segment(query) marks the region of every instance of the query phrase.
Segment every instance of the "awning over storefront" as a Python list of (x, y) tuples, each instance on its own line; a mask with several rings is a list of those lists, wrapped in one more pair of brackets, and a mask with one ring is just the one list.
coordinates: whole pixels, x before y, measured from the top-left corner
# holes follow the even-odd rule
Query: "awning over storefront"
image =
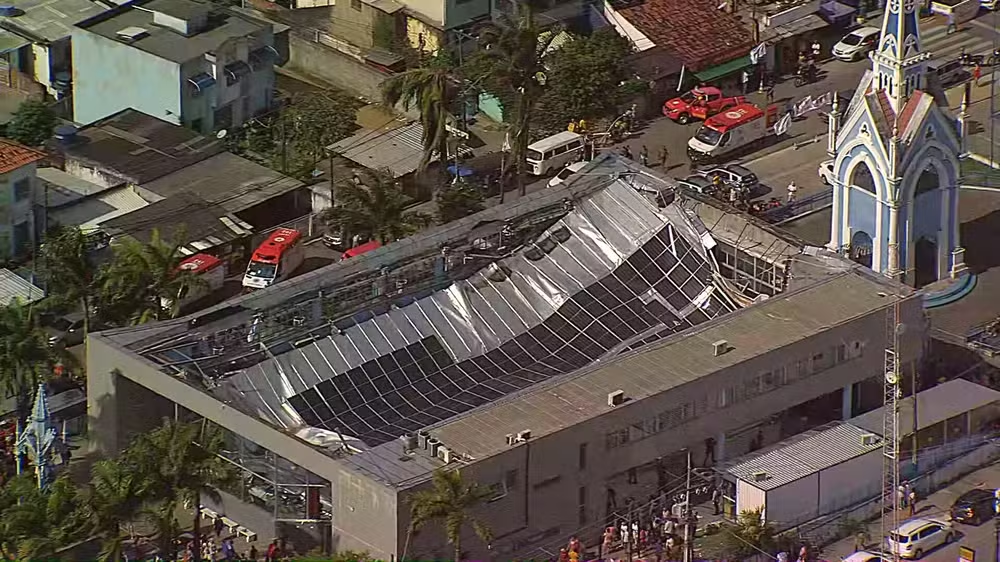
[(752, 65), (751, 60), (749, 55), (715, 66), (695, 73), (695, 77), (701, 82), (709, 82), (719, 78), (727, 76), (739, 71)]
[(766, 28), (761, 33), (761, 40), (770, 43), (775, 43), (781, 40), (802, 35), (828, 26), (828, 22), (816, 14), (810, 14), (800, 18), (789, 22), (783, 25)]

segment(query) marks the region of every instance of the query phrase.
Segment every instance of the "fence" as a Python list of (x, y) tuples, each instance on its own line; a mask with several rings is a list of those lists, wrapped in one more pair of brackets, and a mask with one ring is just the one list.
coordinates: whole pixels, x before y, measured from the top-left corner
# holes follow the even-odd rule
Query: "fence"
[[(930, 464), (920, 468), (921, 474), (909, 480), (919, 497), (927, 497), (930, 493), (967, 474), (1000, 458), (1000, 442), (993, 438), (985, 438), (974, 443), (961, 455), (937, 466)], [(840, 524), (843, 520), (868, 521), (878, 516), (881, 508), (881, 495), (879, 494), (836, 512), (790, 528), (784, 533), (799, 537), (814, 545), (826, 545), (844, 537)]]
[(764, 212), (762, 216), (768, 221), (777, 225), (782, 225), (827, 208), (832, 206), (833, 198), (832, 188), (831, 189), (793, 201), (795, 202), (770, 209)]

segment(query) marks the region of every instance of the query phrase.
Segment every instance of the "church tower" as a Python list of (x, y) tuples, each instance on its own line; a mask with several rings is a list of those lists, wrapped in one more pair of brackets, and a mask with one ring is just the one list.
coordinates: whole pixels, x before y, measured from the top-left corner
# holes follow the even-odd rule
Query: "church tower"
[(931, 55), (922, 50), (916, 0), (888, 0), (876, 49), (871, 53), (872, 69), (865, 74), (841, 118), (838, 109), (830, 115), (830, 151), (834, 161), (833, 209), (829, 247), (879, 272), (917, 287), (961, 273), (965, 269), (964, 252), (959, 245), (958, 198), (960, 141), (957, 121), (949, 114), (944, 93), (926, 67)]

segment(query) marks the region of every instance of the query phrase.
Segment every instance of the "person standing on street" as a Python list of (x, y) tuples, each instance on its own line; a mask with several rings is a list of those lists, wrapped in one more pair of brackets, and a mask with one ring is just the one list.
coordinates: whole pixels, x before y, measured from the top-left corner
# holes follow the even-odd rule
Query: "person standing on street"
[(631, 160), (633, 159), (633, 155), (628, 145), (624, 145), (621, 150), (621, 155), (625, 158)]
[(669, 154), (666, 146), (662, 146), (659, 153), (659, 157), (661, 168), (661, 170), (666, 170), (668, 165), (668, 160)]
[(908, 494), (907, 500), (909, 509), (909, 514), (911, 517), (915, 515), (916, 511), (916, 494), (915, 490), (911, 488)]
[(981, 65), (977, 62), (974, 67), (972, 73), (973, 82), (976, 87), (980, 86), (980, 80), (982, 73)]
[(955, 22), (954, 16), (950, 11), (947, 15), (947, 20), (946, 35), (950, 34), (957, 31), (957, 26)]
[(721, 493), (717, 486), (712, 488), (712, 492), (711, 499), (713, 506), (714, 515), (720, 515)]
[(787, 203), (792, 204), (796, 198), (796, 194), (798, 189), (794, 181), (793, 181), (788, 184), (787, 189)]
[(749, 71), (746, 69), (744, 69), (741, 74), (742, 93), (745, 95), (747, 94), (749, 85), (750, 77)]
[(641, 164), (645, 167), (649, 167), (649, 151), (646, 145), (642, 145), (640, 152), (640, 158)]

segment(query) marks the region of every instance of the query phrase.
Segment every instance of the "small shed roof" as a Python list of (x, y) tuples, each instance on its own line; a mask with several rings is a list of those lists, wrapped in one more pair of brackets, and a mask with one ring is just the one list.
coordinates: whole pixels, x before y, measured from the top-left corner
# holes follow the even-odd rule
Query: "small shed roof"
[(8, 269), (0, 268), (0, 306), (6, 306), (16, 299), (20, 300), (22, 304), (28, 304), (39, 300), (45, 296), (45, 291)]
[[(376, 170), (389, 170), (394, 179), (416, 171), (423, 155), (422, 135), (423, 137), (423, 127), (418, 121), (402, 127), (380, 131), (365, 130), (327, 147), (327, 150), (339, 154), (348, 159), (369, 169)], [(470, 151), (467, 149), (459, 149), (463, 154)], [(438, 160), (436, 155), (431, 161)]]
[[(730, 467), (727, 471), (731, 475), (764, 491), (771, 490), (876, 450), (882, 447), (881, 438), (866, 444), (863, 437), (872, 433), (851, 424), (843, 423), (787, 441), (777, 448)], [(759, 473), (765, 473), (764, 480), (756, 481), (754, 476)]]
[[(953, 417), (989, 404), (1000, 401), (1000, 392), (964, 379), (955, 379), (918, 393), (916, 402), (917, 418), (917, 429), (921, 430)], [(883, 408), (879, 408), (849, 420), (850, 423), (874, 433), (882, 434), (883, 428)], [(914, 401), (912, 396), (899, 401), (899, 418), (905, 420), (913, 420)], [(912, 431), (910, 424), (904, 424), (902, 430), (908, 432)]]

